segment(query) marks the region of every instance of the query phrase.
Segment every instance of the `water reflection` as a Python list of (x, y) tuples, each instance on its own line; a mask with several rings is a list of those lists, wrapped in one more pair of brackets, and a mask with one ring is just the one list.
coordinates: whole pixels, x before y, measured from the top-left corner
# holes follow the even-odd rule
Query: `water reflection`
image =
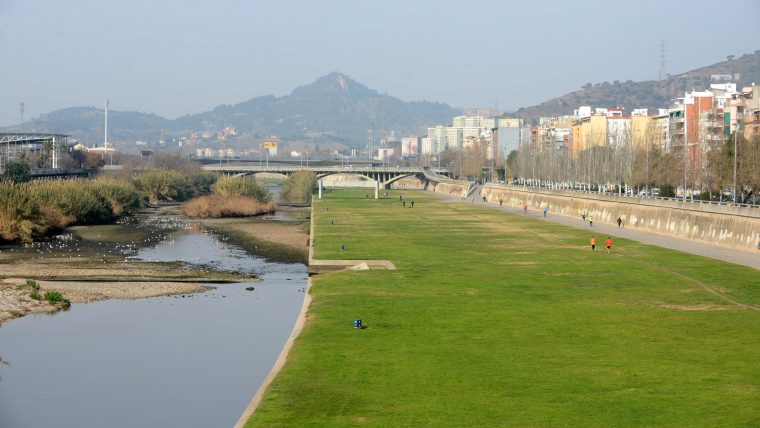
[(182, 261), (261, 275), (262, 281), (254, 284), (254, 291), (245, 290), (250, 284), (224, 284), (207, 293), (126, 301), (110, 301), (73, 305), (72, 310), (55, 314), (26, 316), (12, 321), (0, 328), (0, 353), (12, 366), (0, 365), (0, 428), (20, 428), (45, 426), (68, 427), (213, 427), (232, 426), (274, 362), (287, 338), (303, 299), (307, 270), (303, 264), (272, 263), (249, 254), (215, 235), (196, 229), (181, 229), (165, 236), (153, 247), (138, 250), (133, 256), (143, 260)]

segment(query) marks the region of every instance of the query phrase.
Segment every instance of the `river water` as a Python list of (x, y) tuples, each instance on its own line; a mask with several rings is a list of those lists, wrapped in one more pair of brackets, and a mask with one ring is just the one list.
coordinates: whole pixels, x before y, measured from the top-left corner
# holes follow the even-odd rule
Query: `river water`
[[(259, 275), (263, 281), (252, 283), (221, 284), (211, 291), (190, 295), (131, 300), (115, 300), (73, 305), (70, 310), (50, 315), (28, 315), (0, 326), (0, 351), (11, 366), (0, 366), (0, 428), (60, 427), (226, 427), (234, 424), (276, 360), (293, 326), (303, 300), (308, 273), (306, 266), (300, 263), (276, 263), (229, 244), (223, 236), (192, 228), (180, 228), (150, 247), (137, 250), (133, 257), (154, 261), (180, 261)], [(256, 287), (254, 291), (245, 291), (248, 286)]]

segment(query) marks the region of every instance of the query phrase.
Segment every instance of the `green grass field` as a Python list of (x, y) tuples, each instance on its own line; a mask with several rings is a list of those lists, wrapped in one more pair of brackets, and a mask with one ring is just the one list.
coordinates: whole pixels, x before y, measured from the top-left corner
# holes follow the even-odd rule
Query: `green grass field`
[[(390, 259), (397, 265), (397, 271), (353, 271), (315, 276), (309, 317), (285, 365), (247, 426), (760, 426), (760, 310), (760, 272), (755, 270), (618, 238), (612, 255), (590, 251), (587, 231), (467, 204), (444, 202), (429, 194), (408, 191), (405, 197), (416, 201), (414, 209), (400, 207), (396, 190), (383, 200), (366, 199), (364, 191), (334, 191), (315, 203), (315, 259)], [(354, 318), (362, 318), (368, 327), (359, 331), (352, 327)], [(724, 296), (753, 308), (738, 306), (720, 297)]]

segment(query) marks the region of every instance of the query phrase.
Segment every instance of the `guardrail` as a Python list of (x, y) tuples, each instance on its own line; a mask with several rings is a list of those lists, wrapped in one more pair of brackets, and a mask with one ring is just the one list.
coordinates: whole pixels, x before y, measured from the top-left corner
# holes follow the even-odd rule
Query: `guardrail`
[[(423, 168), (413, 167), (369, 167), (363, 166), (359, 167), (349, 166), (333, 166), (317, 167), (295, 166), (252, 166), (248, 165), (244, 166), (222, 165), (204, 165), (203, 170), (220, 171), (239, 171), (262, 172), (277, 172), (284, 171), (293, 172), (302, 170), (306, 170), (318, 172), (322, 171), (350, 173), (373, 172), (417, 173), (424, 173)], [(438, 171), (446, 171), (444, 168)]]
[(552, 191), (579, 194), (612, 196), (619, 197), (623, 197), (641, 200), (656, 200), (691, 203), (701, 205), (733, 206), (738, 207), (755, 208), (760, 209), (760, 204), (737, 203), (721, 201), (716, 201), (693, 199), (684, 199), (681, 197), (665, 197), (655, 196), (635, 195), (613, 192), (604, 192), (574, 189), (530, 186), (526, 186), (510, 184), (493, 184), (491, 185), (501, 186), (509, 188), (534, 190), (541, 191)]

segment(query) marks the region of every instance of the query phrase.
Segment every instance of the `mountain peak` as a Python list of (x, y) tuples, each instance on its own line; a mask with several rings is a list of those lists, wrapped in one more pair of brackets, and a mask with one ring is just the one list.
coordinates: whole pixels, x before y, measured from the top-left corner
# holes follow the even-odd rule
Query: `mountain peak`
[(351, 96), (358, 96), (363, 97), (376, 95), (376, 92), (359, 83), (350, 77), (338, 71), (334, 71), (317, 79), (311, 84), (299, 87), (294, 90), (291, 95), (298, 97), (304, 97), (319, 96), (331, 93), (340, 93)]

